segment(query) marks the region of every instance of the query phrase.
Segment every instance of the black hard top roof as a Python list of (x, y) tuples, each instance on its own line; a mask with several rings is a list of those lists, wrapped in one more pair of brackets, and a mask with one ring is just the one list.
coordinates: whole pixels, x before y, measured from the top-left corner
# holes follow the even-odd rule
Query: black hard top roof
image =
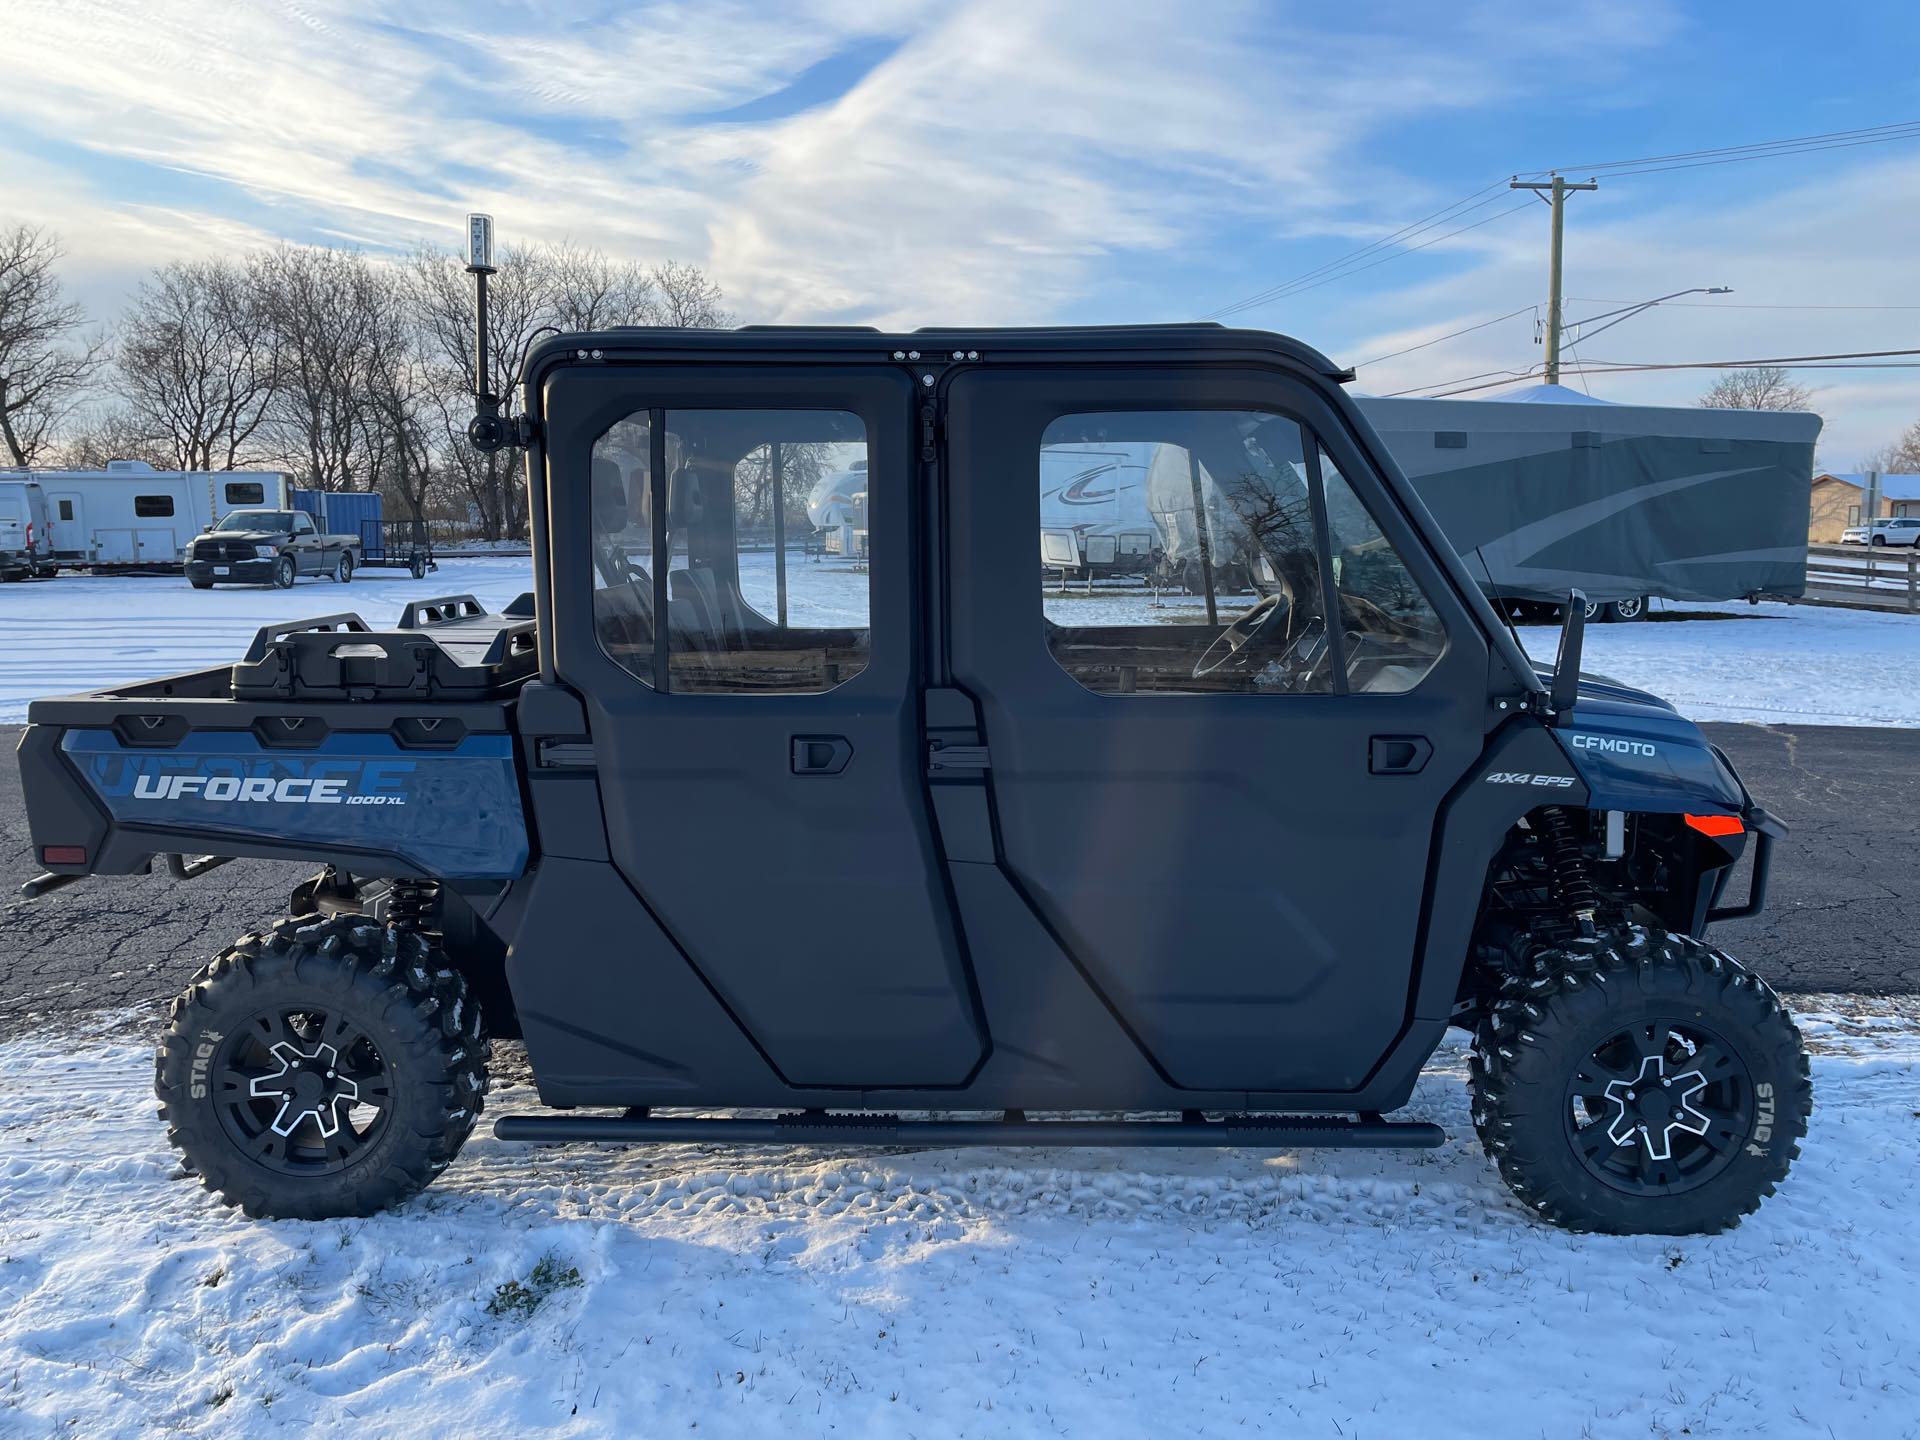
[(619, 355), (710, 354), (832, 361), (852, 358), (950, 363), (975, 351), (978, 358), (1004, 358), (1012, 354), (1054, 358), (1158, 355), (1177, 360), (1280, 359), (1336, 381), (1350, 380), (1353, 373), (1311, 347), (1283, 335), (1204, 322), (1179, 324), (1009, 328), (933, 326), (910, 331), (883, 331), (873, 327), (752, 325), (726, 330), (628, 326), (554, 336), (538, 344), (527, 357), (526, 374), (530, 377), (543, 366), (597, 350)]

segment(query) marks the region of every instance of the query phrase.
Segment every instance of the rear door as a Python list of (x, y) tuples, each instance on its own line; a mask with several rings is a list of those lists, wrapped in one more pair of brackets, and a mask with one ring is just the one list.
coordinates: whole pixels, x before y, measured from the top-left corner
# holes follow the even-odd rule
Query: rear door
[[(1259, 371), (997, 367), (956, 376), (949, 395), (952, 677), (981, 701), (1003, 865), (1113, 1009), (1173, 1083), (1190, 1088), (1332, 1091), (1358, 1088), (1407, 1024), (1436, 809), (1481, 751), (1488, 659), (1484, 639), (1333, 411), (1307, 384)], [(1122, 577), (1088, 587), (1047, 584), (1031, 556), (1056, 453), (1104, 450), (1137, 456), (1158, 545), (1203, 592), (1188, 595)]]
[[(559, 673), (587, 702), (613, 863), (781, 1075), (797, 1087), (960, 1085), (983, 1058), (983, 1040), (929, 826), (919, 753), (919, 575), (911, 376), (861, 367), (762, 367), (707, 364), (694, 369), (583, 367), (559, 371), (546, 390), (555, 655)], [(858, 545), (811, 546), (806, 498), (825, 478), (859, 472), (863, 461), (868, 490)], [(617, 964), (619, 936), (594, 936), (610, 953)]]

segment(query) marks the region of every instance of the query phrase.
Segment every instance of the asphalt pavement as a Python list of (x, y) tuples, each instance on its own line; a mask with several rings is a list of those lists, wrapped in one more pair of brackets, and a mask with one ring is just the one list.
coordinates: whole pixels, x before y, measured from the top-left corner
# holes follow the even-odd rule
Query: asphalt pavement
[[(1920, 993), (1920, 730), (1711, 724), (1703, 728), (1730, 754), (1752, 793), (1793, 829), (1778, 851), (1769, 908), (1760, 917), (1715, 927), (1712, 940), (1752, 964), (1782, 990)], [(78, 1013), (107, 1008), (155, 1007), (173, 996), (210, 955), (242, 933), (261, 928), (283, 913), (289, 891), (312, 867), (238, 860), (191, 882), (175, 882), (163, 874), (93, 878), (30, 903), (17, 901), (18, 884), (35, 872), (13, 751), (20, 727), (0, 725), (0, 1036)]]

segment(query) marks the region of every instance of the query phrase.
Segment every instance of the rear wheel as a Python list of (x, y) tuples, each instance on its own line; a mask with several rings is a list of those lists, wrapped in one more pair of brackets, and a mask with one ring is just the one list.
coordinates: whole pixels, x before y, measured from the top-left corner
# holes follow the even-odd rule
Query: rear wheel
[(156, 1058), (156, 1090), (171, 1141), (206, 1188), (255, 1217), (315, 1219), (371, 1213), (414, 1196), (452, 1161), (478, 1118), (487, 1084), (488, 1040), (464, 981), (420, 934), (377, 925), (357, 915), (310, 922), (282, 920), (269, 937), (247, 937), (215, 959), (176, 1001)]
[(1615, 621), (1631, 622), (1643, 619), (1646, 613), (1647, 602), (1645, 597), (1631, 597), (1608, 604), (1608, 619)]
[(351, 552), (343, 551), (338, 557), (332, 577), (338, 582), (343, 584), (351, 582), (354, 573), (355, 563)]
[(1770, 987), (1730, 957), (1690, 937), (1632, 927), (1537, 952), (1527, 975), (1510, 978), (1475, 1037), (1473, 1122), (1513, 1194), (1541, 1217), (1566, 1228), (1611, 1233), (1713, 1233), (1732, 1226), (1771, 1194), (1797, 1156), (1812, 1104), (1807, 1058), (1799, 1033)]

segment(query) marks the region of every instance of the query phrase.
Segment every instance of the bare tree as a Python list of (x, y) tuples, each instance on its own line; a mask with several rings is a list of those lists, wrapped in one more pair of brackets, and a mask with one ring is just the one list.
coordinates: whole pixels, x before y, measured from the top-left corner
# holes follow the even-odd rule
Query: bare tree
[(722, 306), (723, 293), (719, 285), (695, 265), (669, 260), (655, 265), (647, 274), (653, 293), (653, 303), (649, 323), (686, 328), (724, 328), (734, 324), (734, 316)]
[(267, 419), (286, 458), (312, 488), (350, 491), (360, 480), (370, 487), (379, 436), (367, 385), (376, 350), (372, 338), (380, 321), (382, 279), (371, 263), (358, 252), (286, 246), (253, 258), (247, 273), (277, 351), (276, 383)]
[(547, 321), (562, 330), (594, 330), (616, 325), (654, 323), (661, 301), (654, 281), (638, 262), (612, 260), (599, 250), (569, 241), (524, 252), (519, 258), (528, 267), (534, 287), (543, 290)]
[(1699, 407), (1708, 408), (1803, 412), (1812, 410), (1813, 391), (1792, 380), (1785, 369), (1773, 365), (1725, 371), (1697, 401)]
[(22, 224), (0, 234), (0, 436), (14, 465), (32, 465), (102, 359), (104, 341), (77, 335), (87, 316), (78, 302), (68, 300), (54, 267), (64, 253), (56, 237), (43, 230)]
[(188, 470), (230, 470), (245, 453), (257, 457), (279, 384), (278, 329), (246, 265), (224, 260), (168, 263), (143, 284), (122, 323), (118, 363), (119, 387), (133, 422), (169, 448), (171, 467)]
[(47, 446), (41, 458), (60, 467), (77, 470), (101, 470), (114, 460), (141, 460), (159, 469), (171, 468), (173, 458), (166, 446), (154, 438), (149, 429), (121, 409), (85, 416), (67, 427), (65, 435), (58, 443)]
[(1905, 430), (1899, 440), (1861, 461), (1858, 467), (1862, 470), (1877, 470), (1884, 474), (1920, 474), (1920, 421), (1916, 421)]

